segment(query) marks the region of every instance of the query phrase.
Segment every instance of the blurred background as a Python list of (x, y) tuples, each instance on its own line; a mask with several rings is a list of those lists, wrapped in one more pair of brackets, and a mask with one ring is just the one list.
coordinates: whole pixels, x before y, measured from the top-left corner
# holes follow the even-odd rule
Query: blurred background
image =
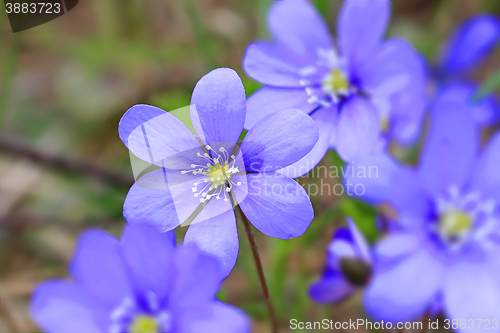
[[(134, 104), (145, 103), (172, 110), (189, 105), (191, 92), (196, 82), (207, 72), (218, 67), (231, 67), (241, 75), (248, 95), (261, 87), (243, 73), (241, 63), (247, 44), (256, 39), (268, 37), (266, 12), (271, 0), (242, 1), (232, 0), (82, 0), (68, 14), (40, 26), (13, 35), (3, 6), (0, 13), (0, 332), (40, 332), (29, 316), (30, 294), (41, 280), (67, 275), (67, 266), (79, 234), (87, 228), (100, 227), (119, 237), (125, 222), (122, 216), (123, 200), (133, 180), (128, 151), (118, 137), (118, 122), (123, 113)], [(326, 318), (336, 321), (364, 318), (358, 295), (339, 305), (323, 306), (312, 303), (307, 294), (308, 287), (320, 274), (324, 264), (325, 249), (335, 228), (345, 223), (345, 216), (351, 215), (371, 241), (376, 237), (375, 210), (351, 199), (332, 195), (312, 195), (316, 217), (307, 233), (298, 239), (286, 241), (264, 237), (256, 232), (274, 304), (284, 328), (288, 327), (289, 320), (310, 321)], [(393, 17), (388, 35), (404, 36), (432, 63), (452, 31), (466, 19), (482, 12), (500, 13), (500, 0), (405, 0), (393, 2)], [(254, 332), (268, 332), (267, 316), (247, 239), (242, 230), (240, 255), (233, 273), (222, 285), (220, 298), (245, 310), (254, 322)], [(316, 0), (315, 4), (334, 32), (340, 0)], [(473, 74), (477, 80), (483, 80), (500, 67), (500, 53), (496, 52)], [(339, 179), (323, 179), (313, 172), (300, 183), (334, 182)], [(323, 161), (322, 165), (340, 165), (340, 159), (330, 151)], [(394, 153), (403, 155), (409, 152), (396, 148)], [(176, 230), (180, 240), (185, 230)]]

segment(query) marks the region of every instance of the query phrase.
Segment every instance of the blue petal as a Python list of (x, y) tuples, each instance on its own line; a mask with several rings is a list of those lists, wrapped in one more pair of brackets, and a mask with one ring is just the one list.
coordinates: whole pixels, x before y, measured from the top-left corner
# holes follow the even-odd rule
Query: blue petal
[(401, 92), (391, 97), (391, 110), (392, 114), (389, 117), (389, 126), (390, 136), (403, 145), (412, 145), (418, 139), (426, 111), (428, 102), (427, 94), (422, 91), (418, 92), (418, 88), (413, 89), (410, 85), (407, 91)]
[(288, 239), (292, 237), (297, 237), (303, 234), (309, 226), (314, 216), (314, 213), (310, 199), (303, 187), (294, 180), (277, 175), (273, 173), (252, 173), (245, 176), (237, 176), (238, 178), (247, 177), (248, 188), (239, 187), (234, 190), (235, 197), (245, 215), (252, 224), (263, 233), (269, 236), (284, 239)]
[(245, 137), (241, 146), (241, 150), (247, 172), (258, 171), (270, 172), (290, 165), (298, 161), (311, 151), (318, 140), (318, 129), (316, 124), (312, 118), (305, 113), (299, 110), (282, 110), (270, 114), (259, 121), (250, 130)]
[(241, 310), (229, 305), (226, 305), (220, 302), (215, 302), (209, 306), (202, 308), (193, 308), (180, 315), (180, 323), (177, 332), (182, 333), (249, 333), (251, 330), (251, 325), (250, 321)]
[(106, 232), (99, 230), (92, 230), (86, 232), (80, 237), (72, 263), (71, 268), (72, 274), (82, 287), (95, 299), (101, 303), (110, 307), (117, 306), (126, 297), (130, 297), (133, 293), (126, 266), (123, 259), (122, 250), (118, 241)]
[(276, 172), (290, 178), (297, 178), (306, 174), (321, 162), (321, 161), (330, 147), (332, 142), (335, 141), (335, 135), (337, 123), (337, 115), (338, 111), (336, 106), (330, 107), (322, 107), (312, 113), (311, 117), (317, 124), (319, 131), (319, 137), (317, 142), (310, 152), (297, 162)]
[(405, 40), (394, 38), (378, 46), (372, 53), (369, 61), (364, 62), (355, 69), (356, 74), (359, 78), (362, 89), (368, 92), (373, 98), (377, 98), (381, 95), (387, 96), (405, 90), (407, 86), (412, 85), (422, 90), (424, 86), (424, 70), (422, 66), (422, 61), (410, 45)]
[(500, 173), (498, 172), (500, 163), (500, 133), (497, 133), (490, 141), (482, 153), (480, 157), (476, 162), (472, 173), (471, 184), (472, 189), (479, 191), (484, 198), (485, 199), (494, 198), (498, 198), (500, 194)]
[(247, 102), (247, 115), (245, 123), (245, 129), (251, 129), (259, 120), (272, 113), (278, 111), (292, 109), (298, 109), (306, 113), (310, 112), (317, 107), (317, 104), (308, 103), (308, 96), (303, 88), (299, 89), (290, 89), (267, 87), (263, 87), (252, 95), (249, 98)]
[(209, 255), (204, 252), (195, 244), (183, 244), (176, 249), (173, 262), (173, 266), (171, 274), (175, 277), (171, 285), (172, 291), (170, 295), (169, 301), (174, 310), (179, 310), (198, 306), (213, 302), (221, 281), (221, 275), (219, 262), (214, 257)]
[(415, 320), (422, 316), (434, 300), (441, 288), (445, 273), (442, 263), (438, 261), (435, 254), (431, 253), (426, 249), (422, 248), (395, 265), (390, 265), (387, 268), (383, 262), (379, 262), (371, 281), (366, 290), (364, 297), (364, 305), (369, 315), (375, 319), (393, 322)]
[(423, 245), (419, 237), (414, 233), (394, 233), (383, 239), (376, 245), (375, 250), (375, 256), (382, 260), (387, 259), (395, 259), (406, 256), (410, 255), (416, 251)]
[(195, 176), (191, 174), (182, 174), (178, 171), (158, 170), (154, 170), (141, 177), (131, 188), (128, 193), (124, 203), (124, 210), (123, 215), (129, 224), (140, 224), (145, 223), (156, 226), (161, 231), (167, 231), (175, 228), (188, 219), (200, 204), (200, 199), (195, 197), (192, 190), (193, 183), (201, 179), (199, 176)]
[(107, 314), (104, 308), (93, 300), (88, 294), (79, 287), (71, 283), (64, 281), (49, 281), (39, 286), (36, 290), (33, 297), (31, 307), (31, 313), (38, 324), (45, 332), (56, 333), (102, 333), (106, 328), (105, 318)]
[(190, 111), (193, 124), (196, 132), (203, 142), (211, 145), (215, 149), (225, 144), (236, 144), (242, 132), (246, 114), (246, 97), (244, 88), (241, 79), (234, 70), (226, 68), (220, 68), (212, 71), (201, 78), (195, 86), (192, 96)]
[(328, 49), (332, 47), (331, 39), (326, 24), (310, 2), (306, 0), (286, 0), (284, 1), (275, 1), (270, 9), (268, 19), (270, 29), (276, 40), (287, 47), (293, 52), (298, 55), (313, 61), (317, 60), (318, 52), (319, 49)]
[(450, 187), (455, 186), (460, 190), (470, 176), (471, 169), (476, 158), (478, 145), (478, 130), (469, 107), (460, 103), (455, 103), (448, 100), (438, 98), (433, 110), (433, 116), (430, 127), (428, 139), (424, 147), (420, 163), (419, 174), (424, 186), (431, 195), (444, 195), (449, 193)]
[(343, 3), (338, 21), (338, 37), (341, 50), (343, 54), (349, 58), (349, 60), (354, 62), (354, 65), (358, 64), (367, 57), (371, 55), (371, 53), (381, 40), (388, 24), (390, 13), (390, 2), (387, 0), (347, 0)]
[(165, 114), (165, 111), (156, 107), (148, 105), (135, 105), (126, 112), (122, 117), (119, 124), (119, 137), (128, 149), (128, 142), (130, 134), (137, 128), (150, 120), (154, 118)]
[(325, 277), (319, 281), (315, 283), (310, 287), (309, 292), (310, 297), (316, 302), (321, 303), (336, 303), (342, 301), (356, 291), (356, 288), (349, 283), (341, 274)]
[(174, 251), (174, 245), (172, 241), (172, 236), (175, 237), (174, 232), (161, 233), (155, 228), (145, 225), (135, 225), (126, 227), (122, 236), (121, 241), (125, 261), (133, 278), (135, 290), (141, 295), (147, 295), (148, 292), (154, 292), (161, 300), (166, 297), (171, 286), (172, 264), (171, 264)]
[[(485, 325), (488, 321), (495, 326), (494, 323), (499, 321), (500, 315), (500, 285), (498, 275), (498, 270), (494, 270), (487, 262), (471, 262), (463, 261), (457, 263), (450, 268), (444, 287), (444, 297), (445, 313), (450, 320), (473, 319), (482, 319), (482, 324), (481, 328), (475, 326), (474, 329), (466, 329), (462, 328), (457, 332), (482, 332), (489, 329)], [(480, 321), (475, 321), (476, 326)]]
[(127, 111), (122, 118), (119, 125), (119, 131), (120, 137), (125, 144), (132, 153), (139, 158), (149, 163), (173, 169), (190, 169), (191, 163), (200, 164), (205, 161), (196, 155), (204, 152), (195, 136), (192, 133), (182, 122), (171, 114), (155, 107), (144, 105), (136, 105)]
[(437, 98), (442, 101), (446, 100), (447, 103), (455, 103), (468, 106), (477, 124), (482, 125), (490, 125), (498, 121), (500, 116), (500, 109), (496, 100), (496, 96), (492, 95), (486, 97), (476, 102), (472, 100), (472, 99), (478, 88), (477, 84), (469, 83), (454, 83), (443, 86), (439, 91)]
[(215, 208), (211, 207), (215, 205), (224, 206), (222, 209), (223, 212), (201, 222), (194, 221), (189, 227), (184, 240), (184, 244), (194, 243), (203, 251), (215, 257), (220, 262), (221, 270), (221, 277), (224, 278), (228, 276), (235, 265), (238, 254), (239, 248), (238, 232), (237, 231), (235, 214), (229, 202), (227, 202), (213, 198), (203, 210), (210, 210)]
[(299, 57), (294, 55), (292, 51), (281, 45), (261, 41), (249, 45), (245, 53), (243, 61), (243, 67), (247, 75), (257, 81), (267, 85), (278, 87), (287, 87), (300, 88), (304, 87), (300, 84), (301, 77), (299, 74), (301, 68), (310, 65)]
[(388, 203), (396, 210), (400, 217), (414, 217), (417, 221), (426, 216), (430, 208), (430, 198), (424, 190), (420, 183), (417, 173), (411, 169), (398, 164), (386, 154), (378, 154), (370, 156), (366, 156), (357, 160), (346, 167), (344, 184), (349, 195), (354, 195), (370, 203), (375, 204)]
[(447, 46), (443, 56), (442, 63), (443, 70), (451, 74), (466, 71), (481, 61), (496, 45), (500, 38), (500, 20), (494, 16), (486, 15), (481, 15), (473, 18), (462, 25), (453, 35), (448, 46)]
[(341, 158), (346, 161), (350, 161), (362, 155), (373, 152), (375, 150), (380, 130), (380, 120), (376, 110), (371, 103), (360, 97), (354, 97), (345, 103), (341, 110), (339, 118), (336, 136), (336, 144), (337, 150)]
[(358, 228), (355, 222), (351, 218), (347, 218), (347, 222), (349, 226), (349, 230), (352, 236), (354, 243), (355, 249), (357, 253), (357, 257), (367, 262), (371, 262), (371, 257), (369, 245), (367, 241), (364, 236)]

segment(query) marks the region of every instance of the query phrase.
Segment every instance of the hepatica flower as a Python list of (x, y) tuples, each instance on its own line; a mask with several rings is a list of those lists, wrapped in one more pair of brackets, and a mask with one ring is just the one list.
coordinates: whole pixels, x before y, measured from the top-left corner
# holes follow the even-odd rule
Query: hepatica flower
[(285, 109), (299, 109), (311, 115), (318, 125), (320, 133), (318, 142), (312, 151), (298, 163), (280, 172), (295, 177), (305, 174), (321, 160), (329, 148), (336, 148), (342, 158), (349, 161), (357, 156), (383, 148), (387, 139), (393, 138), (402, 143), (411, 143), (418, 131), (425, 104), (424, 84), (425, 74), (423, 63), (420, 58), (406, 42), (397, 38), (382, 40), (389, 20), (390, 2), (386, 0), (348, 0), (343, 3), (337, 25), (338, 39), (334, 42), (329, 33), (326, 25), (308, 0), (284, 0), (274, 2), (269, 12), (268, 23), (274, 38), (273, 42), (259, 41), (249, 46), (244, 57), (243, 66), (249, 76), (266, 85), (249, 98), (245, 128), (251, 128), (262, 118), (276, 110)]
[[(347, 181), (364, 184), (366, 192), (362, 198), (373, 203), (390, 203), (400, 215), (391, 233), (378, 244), (375, 251), (376, 263), (372, 280), (367, 288), (364, 300), (368, 312), (376, 318), (393, 321), (415, 320), (426, 312), (443, 311), (448, 318), (460, 320), (478, 319), (488, 320), (490, 326), (498, 325), (500, 318), (500, 218), (499, 214), (500, 180), (498, 169), (500, 161), (500, 134), (495, 135), (483, 151), (478, 153), (479, 134), (468, 104), (453, 103), (446, 99), (437, 99), (428, 140), (424, 148), (420, 163), (416, 169), (400, 165), (386, 156), (364, 157), (363, 165), (379, 166), (379, 178), (359, 179), (348, 177)], [(461, 325), (460, 331), (465, 331)]]
[(173, 233), (160, 233), (151, 226), (127, 226), (120, 241), (103, 231), (97, 230), (90, 231), (81, 236), (71, 266), (73, 281), (57, 280), (46, 282), (39, 286), (34, 295), (31, 309), (33, 316), (44, 331), (52, 333), (212, 333), (228, 332), (241, 333), (250, 332), (249, 321), (240, 310), (216, 300), (215, 296), (220, 282), (220, 275), (218, 261), (202, 252), (194, 244), (175, 247)]
[(471, 70), (478, 66), (483, 59), (495, 48), (500, 40), (500, 19), (490, 15), (479, 15), (467, 21), (455, 31), (445, 48), (435, 72), (435, 79), (438, 85), (437, 89), (439, 94), (445, 94), (450, 98), (462, 98), (468, 104), (476, 122), (481, 125), (489, 125), (498, 121), (500, 116), (500, 111), (496, 97), (493, 95), (486, 96), (477, 101), (473, 98), (479, 87), (476, 83), (472, 82), (468, 76)]
[(343, 227), (338, 229), (334, 234), (334, 238), (327, 248), (326, 266), (320, 280), (312, 285), (309, 291), (311, 298), (315, 301), (321, 303), (334, 303), (342, 301), (353, 293), (367, 282), (370, 275), (372, 259), (368, 244), (352, 220), (348, 219), (348, 228)]
[(255, 227), (268, 236), (286, 239), (299, 236), (307, 229), (314, 216), (310, 200), (304, 189), (292, 179), (279, 175), (275, 171), (296, 162), (307, 154), (317, 142), (318, 135), (317, 125), (308, 115), (298, 110), (282, 110), (265, 117), (248, 132), (242, 143), (238, 143), (246, 116), (246, 96), (241, 80), (232, 69), (217, 69), (204, 76), (197, 84), (193, 92), (190, 113), (196, 136), (179, 120), (169, 113), (151, 106), (137, 105), (126, 112), (119, 125), (120, 137), (134, 155), (162, 168), (146, 174), (133, 185), (126, 198), (124, 206), (124, 216), (130, 221), (142, 221), (156, 226), (164, 232), (182, 225), (190, 224), (184, 239), (185, 243), (196, 243), (201, 249), (218, 257), (222, 263), (224, 275), (228, 275), (235, 263), (238, 252), (238, 239), (235, 215), (233, 207), (236, 203)]

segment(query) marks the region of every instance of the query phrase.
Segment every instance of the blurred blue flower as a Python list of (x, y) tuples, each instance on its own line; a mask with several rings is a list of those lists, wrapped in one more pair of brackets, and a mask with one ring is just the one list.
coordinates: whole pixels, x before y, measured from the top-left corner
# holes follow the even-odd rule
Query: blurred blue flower
[(370, 275), (371, 263), (371, 256), (368, 244), (354, 222), (348, 218), (348, 228), (342, 227), (336, 230), (332, 241), (327, 248), (326, 266), (321, 279), (312, 285), (309, 291), (310, 297), (315, 301), (321, 303), (334, 303), (342, 301), (349, 296), (366, 283)]
[(390, 14), (390, 2), (386, 0), (345, 0), (337, 23), (338, 43), (333, 42), (326, 25), (308, 0), (284, 0), (274, 2), (269, 12), (268, 23), (275, 42), (259, 41), (249, 46), (244, 57), (243, 66), (249, 76), (266, 85), (249, 98), (245, 128), (252, 128), (260, 119), (277, 110), (286, 109), (299, 109), (311, 115), (318, 124), (320, 136), (317, 144), (309, 154), (293, 166), (280, 172), (292, 177), (301, 176), (314, 167), (323, 157), (329, 148), (336, 148), (343, 160), (351, 160), (362, 154), (384, 148), (388, 138), (393, 138), (404, 144), (412, 143), (418, 133), (426, 102), (424, 88), (426, 79), (425, 67), (421, 58), (408, 43), (399, 38), (383, 39)]
[(120, 137), (133, 154), (143, 160), (163, 168), (148, 173), (137, 180), (128, 193), (124, 205), (124, 216), (130, 221), (146, 222), (156, 226), (163, 231), (171, 230), (181, 225), (189, 225), (184, 241), (188, 243), (195, 243), (203, 250), (219, 258), (223, 266), (223, 272), (227, 277), (236, 262), (239, 247), (237, 229), (233, 205), (238, 204), (248, 219), (255, 227), (268, 236), (286, 239), (299, 236), (305, 232), (314, 217), (312, 205), (306, 191), (293, 179), (282, 176), (274, 171), (296, 162), (309, 152), (318, 140), (317, 124), (306, 114), (298, 110), (279, 111), (269, 115), (256, 124), (246, 135), (242, 143), (238, 143), (246, 116), (246, 99), (244, 87), (235, 71), (228, 69), (216, 69), (203, 77), (197, 84), (193, 92), (190, 114), (197, 137), (179, 120), (169, 113), (151, 106), (141, 105), (134, 106), (124, 114), (119, 126)]
[(496, 46), (500, 39), (500, 19), (490, 15), (478, 15), (467, 21), (455, 31), (445, 49), (440, 62), (441, 72), (448, 76), (459, 75), (463, 75), (481, 62)]
[(143, 225), (126, 227), (120, 242), (102, 230), (90, 230), (81, 236), (71, 266), (71, 271), (74, 281), (57, 280), (46, 282), (39, 286), (33, 297), (31, 311), (43, 331), (53, 333), (191, 333), (250, 332), (250, 322), (241, 311), (214, 298), (220, 283), (220, 274), (217, 260), (203, 253), (194, 245), (185, 245), (175, 248), (174, 232), (160, 233), (152, 227)]
[(446, 94), (450, 96), (456, 95), (457, 98), (465, 98), (471, 107), (476, 122), (481, 125), (489, 125), (498, 122), (500, 115), (500, 110), (496, 96), (492, 95), (487, 96), (478, 101), (472, 100), (479, 87), (477, 84), (470, 81), (468, 74), (473, 68), (478, 66), (483, 59), (497, 46), (500, 40), (500, 19), (490, 15), (479, 15), (467, 21), (455, 31), (445, 48), (438, 65), (436, 75), (438, 94)]
[(393, 206), (398, 215), (387, 237), (383, 238), (374, 250), (375, 264), (373, 276), (367, 288), (364, 300), (367, 311), (372, 317), (392, 321), (414, 320), (428, 312), (443, 311), (448, 318), (460, 320), (479, 319), (494, 321), (500, 319), (500, 221), (499, 210), (500, 186), (500, 133), (496, 134), (484, 150), (479, 154), (479, 132), (468, 104), (441, 96), (435, 102), (428, 141), (424, 147), (419, 166), (415, 169), (399, 164), (386, 155), (366, 157), (356, 163), (358, 167), (377, 166), (378, 176), (370, 178), (356, 178), (350, 175), (345, 179), (353, 184), (362, 184), (366, 192), (360, 197), (374, 204), (387, 203)]

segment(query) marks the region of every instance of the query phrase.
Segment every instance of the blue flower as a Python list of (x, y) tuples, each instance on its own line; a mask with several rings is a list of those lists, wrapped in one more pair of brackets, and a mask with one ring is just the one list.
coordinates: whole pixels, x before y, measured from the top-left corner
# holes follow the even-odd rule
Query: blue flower
[(425, 67), (422, 60), (404, 40), (395, 38), (384, 41), (383, 37), (389, 20), (390, 2), (386, 0), (344, 0), (337, 26), (338, 44), (332, 41), (326, 25), (308, 0), (284, 0), (275, 2), (270, 9), (268, 21), (275, 42), (259, 41), (249, 46), (244, 57), (243, 66), (249, 76), (266, 85), (249, 98), (245, 128), (252, 128), (260, 119), (277, 110), (290, 108), (299, 109), (311, 115), (318, 124), (320, 135), (318, 142), (312, 151), (295, 165), (281, 172), (293, 177), (301, 176), (314, 167), (323, 157), (329, 148), (336, 148), (342, 158), (349, 161), (359, 155), (384, 148), (388, 138), (393, 138), (404, 144), (412, 143), (418, 133), (426, 102), (424, 89), (425, 81)]
[(81, 236), (70, 269), (74, 281), (57, 280), (46, 282), (39, 286), (33, 297), (31, 311), (43, 331), (53, 333), (212, 333), (228, 332), (241, 333), (250, 332), (249, 321), (240, 310), (216, 300), (215, 295), (220, 283), (220, 274), (217, 260), (203, 253), (194, 245), (183, 245), (176, 248), (173, 232), (161, 233), (149, 226), (127, 226), (120, 241), (101, 230), (91, 230)]
[(488, 125), (498, 122), (500, 115), (500, 110), (496, 97), (493, 95), (486, 96), (479, 101), (471, 100), (479, 88), (477, 84), (469, 81), (468, 74), (475, 67), (493, 50), (500, 40), (500, 20), (496, 17), (488, 15), (479, 15), (467, 21), (455, 31), (449, 42), (446, 46), (442, 55), (437, 69), (436, 76), (438, 84), (438, 95), (444, 94), (451, 98), (458, 98), (465, 99), (470, 106), (476, 122), (481, 125)]
[(327, 249), (326, 265), (321, 279), (312, 285), (309, 291), (310, 297), (315, 301), (321, 303), (334, 303), (342, 301), (353, 293), (369, 279), (372, 259), (368, 244), (352, 220), (348, 219), (348, 228), (343, 227), (336, 230), (334, 237)]
[(435, 103), (429, 136), (417, 168), (400, 165), (385, 155), (366, 157), (356, 163), (358, 167), (378, 167), (377, 177), (367, 178), (358, 178), (348, 175), (346, 182), (363, 185), (365, 193), (360, 197), (374, 204), (385, 203), (392, 205), (398, 215), (387, 237), (383, 238), (374, 250), (375, 262), (374, 274), (365, 294), (364, 302), (369, 314), (376, 318), (392, 321), (414, 320), (426, 312), (443, 311), (448, 318), (460, 320), (479, 319), (492, 321), (500, 319), (500, 219), (499, 211), (500, 183), (498, 168), (500, 164), (500, 133), (496, 134), (483, 151), (479, 153), (479, 132), (468, 104), (440, 97)]
[(496, 17), (489, 15), (478, 15), (467, 21), (455, 31), (444, 51), (440, 62), (441, 72), (448, 76), (459, 75), (463, 75), (468, 71), (481, 62), (496, 46), (500, 39), (500, 20)]
[(126, 112), (119, 125), (120, 137), (133, 154), (139, 158), (162, 168), (148, 173), (139, 179), (130, 190), (124, 203), (124, 215), (127, 220), (153, 224), (165, 232), (181, 225), (190, 225), (185, 237), (185, 243), (195, 243), (203, 250), (219, 258), (223, 266), (223, 273), (227, 276), (235, 265), (239, 247), (236, 221), (233, 207), (236, 203), (255, 227), (268, 236), (286, 239), (299, 236), (305, 232), (314, 217), (312, 205), (306, 191), (295, 181), (274, 172), (293, 163), (307, 154), (317, 142), (318, 135), (317, 125), (308, 115), (298, 110), (282, 110), (269, 115), (256, 124), (246, 135), (242, 143), (238, 143), (246, 116), (246, 100), (244, 86), (235, 71), (228, 69), (216, 69), (203, 77), (197, 84), (193, 92), (190, 113), (196, 136), (179, 120), (169, 113), (151, 106), (137, 105)]

